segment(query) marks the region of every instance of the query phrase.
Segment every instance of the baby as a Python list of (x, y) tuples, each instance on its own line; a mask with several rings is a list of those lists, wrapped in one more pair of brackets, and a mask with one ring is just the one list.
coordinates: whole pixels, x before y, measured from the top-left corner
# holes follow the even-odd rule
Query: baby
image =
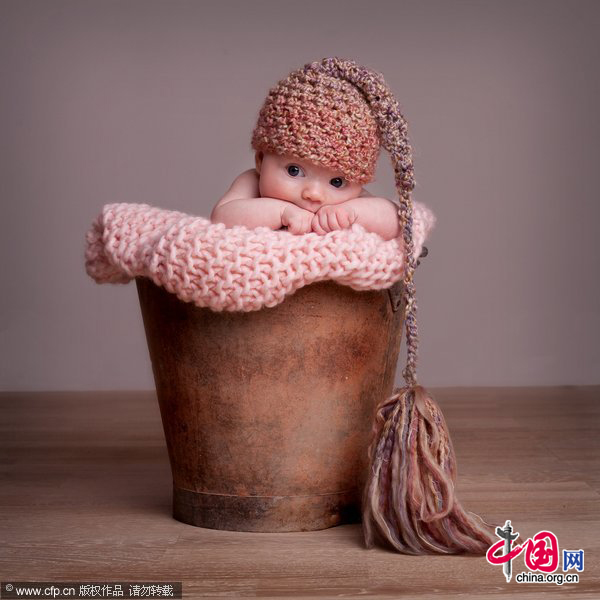
[(399, 236), (398, 207), (388, 199), (373, 196), (358, 183), (349, 182), (341, 172), (332, 170), (304, 159), (299, 159), (287, 154), (281, 155), (260, 150), (255, 152), (256, 168), (244, 171), (233, 182), (229, 189), (213, 208), (210, 218), (213, 223), (223, 222), (227, 227), (243, 225), (249, 228), (266, 226), (274, 230), (285, 228), (292, 234), (297, 235), (313, 232), (322, 235), (331, 231), (348, 228), (356, 222), (368, 231), (376, 233), (386, 241)]

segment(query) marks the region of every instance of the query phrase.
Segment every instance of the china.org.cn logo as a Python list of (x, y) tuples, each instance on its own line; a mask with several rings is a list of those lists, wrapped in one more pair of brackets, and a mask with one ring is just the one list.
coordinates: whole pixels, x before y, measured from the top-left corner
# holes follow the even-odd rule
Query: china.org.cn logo
[[(512, 575), (512, 561), (523, 552), (525, 565), (529, 568), (529, 572), (523, 571), (515, 576), (515, 582), (520, 583), (555, 583), (559, 585), (580, 582), (578, 573), (584, 571), (584, 550), (563, 550), (563, 572), (555, 573), (559, 566), (559, 547), (557, 537), (550, 531), (544, 530), (540, 531), (520, 545), (512, 546), (513, 542), (519, 538), (519, 533), (513, 533), (511, 522), (507, 519), (504, 528), (496, 527), (496, 535), (501, 539), (488, 549), (486, 556), (487, 561), (493, 565), (502, 565), (506, 581), (510, 582)], [(567, 573), (574, 568), (577, 573)]]

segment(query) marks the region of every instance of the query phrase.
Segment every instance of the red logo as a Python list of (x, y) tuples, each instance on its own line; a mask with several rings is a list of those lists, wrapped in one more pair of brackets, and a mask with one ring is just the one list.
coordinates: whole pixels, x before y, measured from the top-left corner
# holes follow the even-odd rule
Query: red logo
[(495, 565), (504, 564), (513, 559), (523, 552), (526, 566), (532, 571), (536, 570), (548, 573), (552, 573), (558, 568), (559, 560), (559, 554), (558, 541), (555, 535), (549, 531), (540, 531), (522, 545), (518, 545), (511, 549), (506, 553), (496, 556), (495, 553), (502, 548), (503, 552), (506, 545), (506, 539), (501, 539), (490, 547), (487, 552), (486, 557), (489, 563)]

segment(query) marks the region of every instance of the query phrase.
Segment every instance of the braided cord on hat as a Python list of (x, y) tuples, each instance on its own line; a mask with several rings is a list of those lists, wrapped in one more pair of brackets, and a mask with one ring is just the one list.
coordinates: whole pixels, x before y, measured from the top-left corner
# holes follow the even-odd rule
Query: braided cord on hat
[(368, 454), (371, 462), (368, 480), (364, 490), (362, 502), (363, 530), (367, 547), (372, 547), (375, 533), (388, 545), (400, 552), (411, 554), (453, 554), (465, 552), (484, 554), (495, 540), (493, 527), (474, 514), (464, 510), (455, 496), (456, 460), (446, 424), (440, 408), (430, 394), (417, 383), (416, 369), (418, 350), (417, 309), (413, 278), (417, 263), (413, 253), (413, 209), (411, 193), (415, 186), (411, 148), (408, 140), (407, 123), (400, 110), (398, 103), (380, 73), (365, 68), (352, 61), (333, 57), (304, 65), (305, 71), (315, 70), (351, 83), (361, 92), (377, 123), (382, 146), (390, 153), (394, 170), (396, 187), (400, 197), (400, 214), (405, 260), (403, 280), (407, 353), (407, 362), (403, 374), (406, 386), (378, 404)]
[(407, 355), (407, 364), (402, 374), (408, 386), (417, 385), (418, 330), (416, 315), (417, 311), (416, 296), (413, 278), (416, 267), (416, 259), (413, 255), (414, 251), (412, 230), (413, 222), (413, 209), (411, 193), (415, 186), (412, 152), (408, 139), (408, 126), (396, 99), (385, 82), (382, 74), (365, 68), (352, 61), (334, 57), (311, 63), (305, 64), (304, 71), (316, 70), (352, 83), (363, 95), (378, 125), (382, 145), (390, 154), (394, 171), (396, 187), (400, 197), (400, 215), (406, 265), (403, 278), (405, 301), (405, 316)]

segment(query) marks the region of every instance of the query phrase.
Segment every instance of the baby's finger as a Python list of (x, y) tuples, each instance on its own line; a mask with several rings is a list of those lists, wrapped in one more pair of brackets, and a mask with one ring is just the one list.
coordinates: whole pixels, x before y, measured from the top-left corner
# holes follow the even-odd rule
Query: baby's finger
[(311, 226), (312, 230), (320, 235), (322, 235), (326, 233), (321, 226), (319, 222), (319, 216), (315, 214), (312, 218), (311, 222)]
[(330, 231), (330, 229), (327, 218), (327, 214), (324, 212), (320, 213), (319, 214), (319, 223), (324, 232), (326, 233)]
[(328, 222), (330, 230), (336, 230), (341, 228), (338, 222), (337, 217), (335, 212), (332, 212), (328, 214)]
[(311, 221), (311, 217), (305, 217), (303, 220), (303, 229), (302, 233), (308, 233), (312, 231)]
[(345, 229), (349, 227), (350, 225), (350, 220), (349, 215), (345, 212), (340, 212), (342, 213), (337, 213), (337, 219), (341, 229)]

